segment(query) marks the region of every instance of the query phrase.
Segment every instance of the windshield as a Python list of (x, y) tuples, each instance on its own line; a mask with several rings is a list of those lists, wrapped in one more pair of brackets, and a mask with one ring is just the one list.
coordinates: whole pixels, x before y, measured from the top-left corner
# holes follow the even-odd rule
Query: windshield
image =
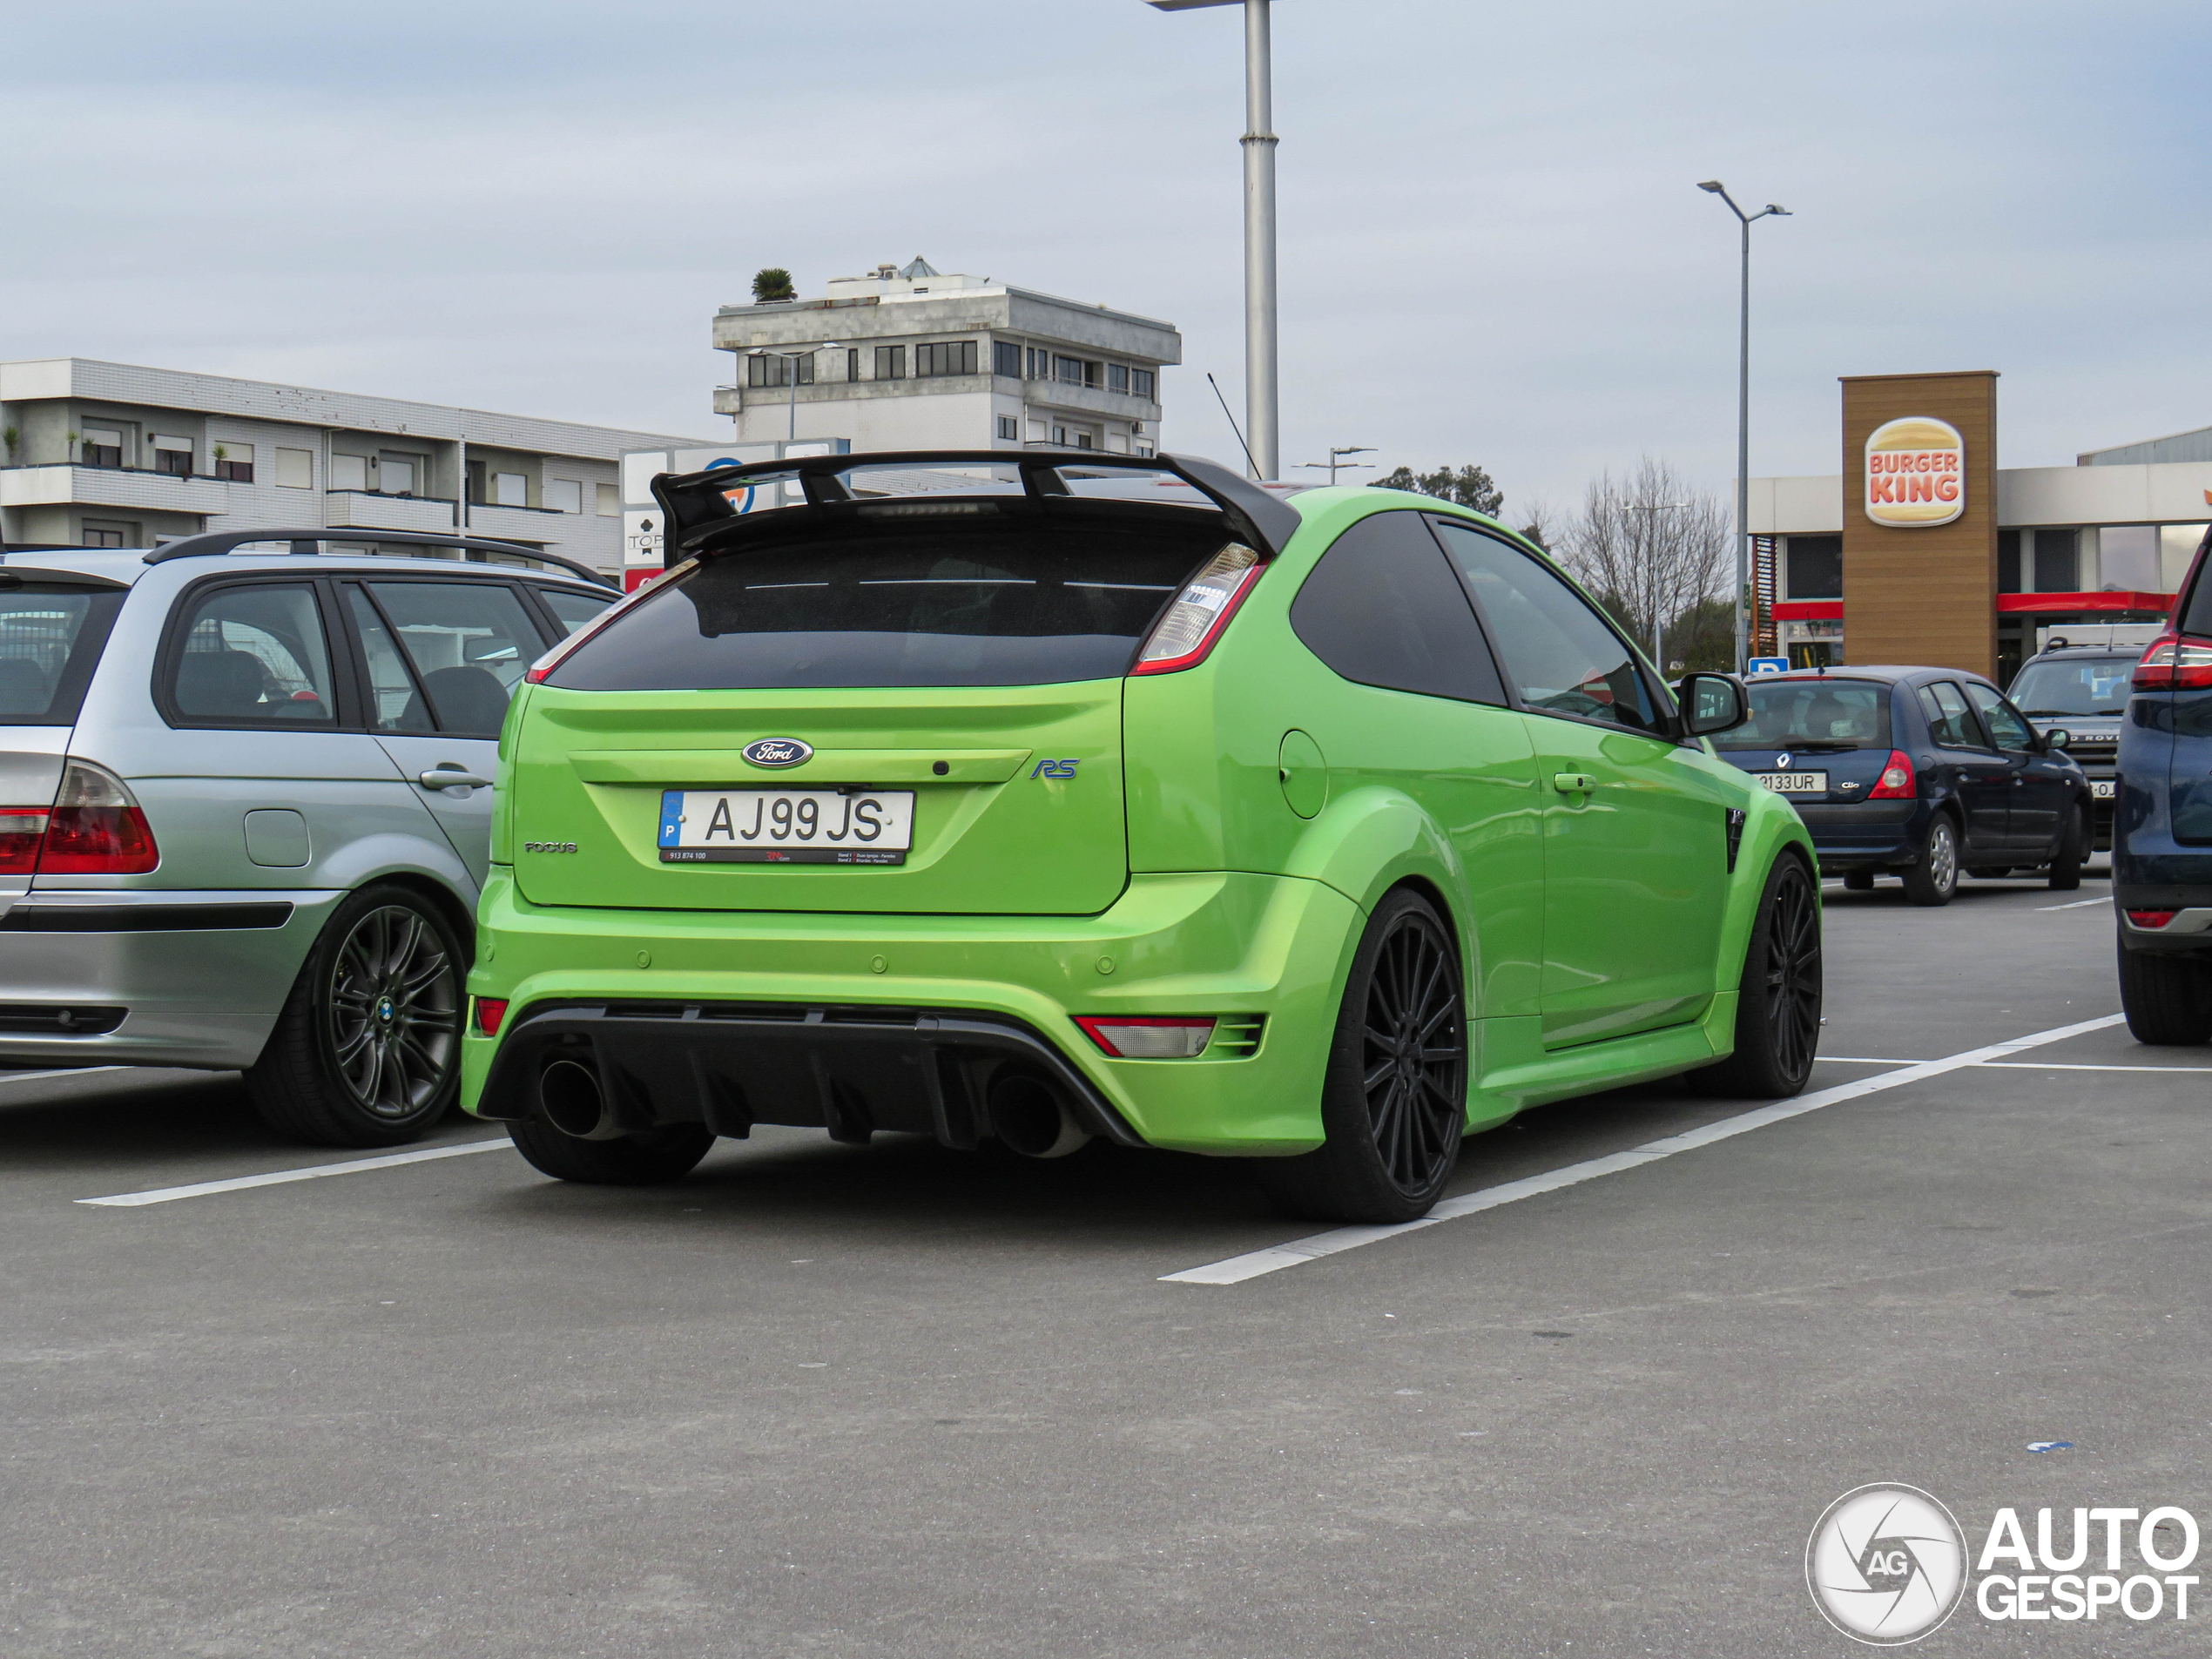
[(1752, 718), (1747, 725), (1715, 736), (1716, 746), (1730, 749), (1750, 749), (1890, 747), (1892, 744), (1888, 686), (1884, 683), (1834, 678), (1764, 682), (1754, 678), (1746, 687)]
[(119, 592), (28, 586), (0, 592), (0, 725), (72, 725), (123, 596)]
[(2128, 702), (2134, 656), (2046, 659), (2028, 664), (2008, 688), (2011, 701), (2029, 717), (2073, 715), (2119, 716)]
[(1077, 681), (1124, 675), (1149, 628), (1192, 572), (1221, 543), (1218, 532), (1018, 525), (968, 530), (882, 531), (707, 557), (688, 574), (669, 579), (583, 644), (548, 677), (550, 685), (596, 691), (1013, 685)]

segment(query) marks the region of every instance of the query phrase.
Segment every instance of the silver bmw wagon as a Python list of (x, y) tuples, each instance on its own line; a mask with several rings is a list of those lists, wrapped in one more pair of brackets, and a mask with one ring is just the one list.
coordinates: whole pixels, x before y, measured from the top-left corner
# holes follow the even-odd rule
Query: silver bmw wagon
[(280, 1131), (311, 1143), (370, 1146), (415, 1139), (448, 1108), (455, 1089), (475, 902), (487, 867), (498, 735), (512, 689), (535, 658), (619, 597), (589, 570), (529, 548), (469, 537), (378, 534), (421, 555), (326, 552), (326, 530), (198, 535), (150, 550), (20, 550), (0, 556), (0, 1062), (242, 1069), (257, 1109)]

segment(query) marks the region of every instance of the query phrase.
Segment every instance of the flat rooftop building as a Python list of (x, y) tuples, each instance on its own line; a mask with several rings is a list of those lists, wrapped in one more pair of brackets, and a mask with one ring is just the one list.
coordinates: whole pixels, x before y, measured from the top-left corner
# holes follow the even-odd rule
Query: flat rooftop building
[(1058, 447), (1143, 455), (1156, 452), (1161, 414), (1159, 371), (1181, 362), (1180, 333), (1166, 322), (964, 274), (942, 274), (919, 258), (901, 268), (885, 264), (867, 275), (831, 280), (819, 298), (722, 307), (712, 322), (712, 345), (734, 354), (732, 383), (716, 390), (714, 412), (734, 418), (733, 442), (752, 444), (786, 440), (848, 440), (853, 451)]
[(625, 448), (701, 441), (381, 397), (75, 358), (0, 362), (0, 541), (9, 548), (145, 546), (206, 530), (314, 528), (358, 532), (358, 547), (374, 551), (378, 530), (473, 533), (565, 556), (613, 575), (624, 565), (617, 458)]

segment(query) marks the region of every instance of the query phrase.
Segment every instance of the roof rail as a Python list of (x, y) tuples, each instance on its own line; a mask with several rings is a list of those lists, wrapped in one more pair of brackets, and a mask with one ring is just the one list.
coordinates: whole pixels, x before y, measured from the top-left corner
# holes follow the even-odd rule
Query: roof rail
[(525, 544), (489, 538), (415, 531), (368, 530), (344, 531), (327, 529), (283, 529), (209, 532), (181, 538), (145, 554), (143, 563), (152, 565), (185, 557), (227, 555), (243, 545), (288, 541), (292, 556), (314, 556), (322, 543), (346, 540), (477, 550), (544, 562), (603, 586), (617, 585), (601, 573), (577, 561)]
[(1212, 460), (1164, 454), (1137, 457), (1108, 452), (945, 449), (794, 457), (657, 477), (652, 485), (671, 532), (664, 538), (671, 562), (696, 539), (698, 531), (739, 516), (725, 495), (733, 482), (759, 476), (798, 477), (810, 509), (853, 502), (840, 475), (863, 468), (947, 465), (1013, 467), (1032, 502), (1073, 496), (1058, 469), (1164, 473), (1190, 486), (1222, 509), (1236, 533), (1269, 557), (1279, 554), (1302, 522), (1296, 509)]

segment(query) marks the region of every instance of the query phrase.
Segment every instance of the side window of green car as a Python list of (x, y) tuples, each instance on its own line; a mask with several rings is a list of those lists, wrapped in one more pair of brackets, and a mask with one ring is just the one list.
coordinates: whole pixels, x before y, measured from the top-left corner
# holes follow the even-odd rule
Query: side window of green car
[(1359, 684), (1500, 706), (1507, 703), (1497, 666), (1462, 590), (1418, 511), (1386, 511), (1360, 519), (1337, 539), (1305, 579), (1291, 607), (1291, 624), (1303, 643), (1337, 674)]

